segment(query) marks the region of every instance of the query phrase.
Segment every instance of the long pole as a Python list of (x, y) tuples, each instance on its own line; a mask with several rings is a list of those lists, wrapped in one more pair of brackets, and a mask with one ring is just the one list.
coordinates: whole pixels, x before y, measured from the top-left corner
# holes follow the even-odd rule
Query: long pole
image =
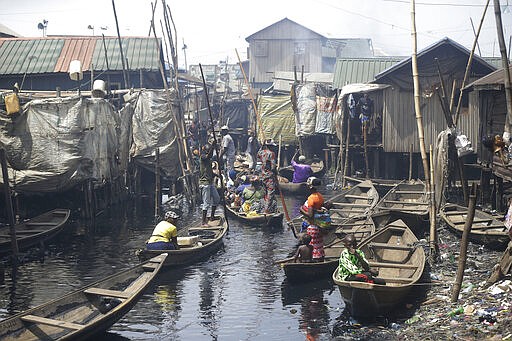
[[(471, 50), (463, 80), (460, 89), (463, 89), (465, 86), (470, 73), (474, 52), (478, 42), (478, 38), (482, 27), (485, 16), (490, 0), (487, 0), (486, 6), (485, 6), (477, 32), (475, 35), (475, 39)], [(461, 106), (462, 100), (462, 92), (459, 97), (456, 109), (455, 116), (455, 126), (457, 126), (460, 113)], [(495, 0), (495, 3), (499, 2), (499, 0)], [(498, 7), (499, 8), (499, 3)]]
[(458, 266), (456, 278), (452, 291), (451, 302), (457, 302), (460, 291), (463, 278), (467, 255), (468, 237), (471, 230), (474, 218), (475, 209), (476, 201), (476, 196), (473, 190), (470, 196), (468, 211), (465, 223), (460, 246), (460, 250)]
[(124, 88), (128, 89), (127, 77), (127, 73), (126, 69), (125, 60), (123, 52), (122, 44), (119, 27), (118, 20), (116, 12), (115, 4), (114, 0), (112, 0), (112, 3), (114, 15), (116, 23), (116, 26), (119, 44), (120, 54), (121, 59), (122, 63), (123, 72)]
[[(207, 104), (210, 121), (211, 131), (212, 129), (213, 137), (215, 142), (216, 150), (217, 155), (220, 155), (219, 150), (219, 145), (217, 141), (217, 137), (215, 133), (213, 116), (212, 113), (209, 99), (208, 90), (203, 71), (202, 66), (200, 63), (199, 65), (204, 89), (205, 97)], [(228, 220), (227, 213), (225, 198), (222, 198), (222, 202), (224, 211), (224, 215), (229, 229), (229, 224)], [(220, 178), (222, 194), (225, 191), (224, 182), (222, 174), (220, 174)]]
[[(285, 217), (289, 226), (290, 227), (295, 238), (297, 238), (296, 232), (290, 218), (284, 196), (281, 189), (279, 185), (279, 181), (278, 180), (277, 175), (275, 175), (275, 181), (279, 194)], [(278, 157), (278, 161), (280, 157), (281, 141), (282, 143), (281, 135), (279, 139), (279, 144), (278, 149), (279, 147)]]
[[(183, 154), (182, 147), (184, 150), (185, 146), (183, 144), (183, 134), (179, 131), (178, 121), (176, 116), (174, 110), (172, 110), (172, 101), (163, 66), (161, 61), (159, 67), (165, 91), (167, 104), (171, 113), (173, 121), (173, 129), (177, 140), (178, 158), (181, 167), (182, 175), (185, 179), (186, 184), (187, 182), (186, 169), (183, 163)], [(154, 18), (152, 18), (152, 29), (155, 41), (158, 57), (161, 53), (161, 49), (156, 33), (154, 21)], [(191, 201), (193, 200), (189, 186), (187, 185), (185, 188), (187, 198)]]
[(343, 169), (342, 182), (342, 187), (345, 187), (346, 183), (347, 167), (348, 167), (349, 153), (350, 133), (351, 127), (350, 120), (350, 116), (348, 116), (347, 119), (347, 130), (345, 146), (345, 156)]
[(512, 99), (511, 78), (509, 65), (507, 57), (506, 46), (503, 33), (503, 27), (502, 23), (501, 14), (500, 4), (499, 0), (494, 0), (494, 7), (498, 39), (502, 61), (502, 65), (504, 70), (505, 76), (504, 82), (507, 108), (507, 112), (506, 121), (504, 129), (505, 132), (511, 133), (512, 129), (511, 125), (512, 123)]
[[(422, 117), (420, 99), (420, 87), (417, 58), (417, 37), (415, 17), (415, 0), (411, 0), (411, 21), (413, 42), (412, 61), (412, 71), (414, 87), (414, 102), (419, 141), (426, 186), (429, 202), (433, 201), (433, 195), (430, 184), (430, 176), (429, 167), (425, 145), (424, 136), (424, 129), (422, 121)], [(430, 251), (433, 258), (435, 259), (436, 253), (436, 249), (434, 245), (430, 245)], [(435, 220), (435, 216), (432, 216), (433, 210), (429, 211), (430, 220)]]
[(236, 54), (239, 62), (239, 66), (243, 75), (244, 79), (245, 82), (248, 88), (249, 95), (255, 112), (256, 119), (260, 129), (258, 131), (261, 135), (263, 141), (266, 139), (265, 134), (257, 108), (255, 101), (253, 96), (252, 89), (246, 75), (242, 65), (242, 63), (239, 55), (237, 49), (235, 49)]

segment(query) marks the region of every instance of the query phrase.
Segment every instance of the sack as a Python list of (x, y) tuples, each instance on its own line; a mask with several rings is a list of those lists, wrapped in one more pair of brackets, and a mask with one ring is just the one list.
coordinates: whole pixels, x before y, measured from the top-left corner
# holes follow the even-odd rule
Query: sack
[(14, 93), (6, 95), (5, 94), (4, 98), (7, 114), (12, 114), (17, 113), (20, 111), (20, 107), (18, 95)]
[(328, 212), (325, 212), (321, 213), (315, 213), (314, 216), (313, 221), (314, 219), (314, 225), (315, 225), (321, 228), (327, 228), (331, 226), (331, 222), (332, 222), (330, 215)]

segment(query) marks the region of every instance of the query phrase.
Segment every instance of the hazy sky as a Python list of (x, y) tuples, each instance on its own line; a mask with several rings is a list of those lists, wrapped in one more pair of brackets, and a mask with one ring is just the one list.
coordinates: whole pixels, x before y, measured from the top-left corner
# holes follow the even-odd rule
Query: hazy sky
[[(229, 63), (237, 63), (236, 49), (242, 60), (246, 59), (246, 37), (286, 17), (318, 33), (331, 38), (371, 38), (375, 49), (389, 55), (410, 55), (412, 47), (411, 32), (411, 0), (261, 0), (252, 2), (229, 0), (168, 0), (166, 4), (170, 7), (177, 29), (180, 67), (184, 65), (183, 40), (187, 46), (186, 53), (188, 64), (213, 64), (227, 59)], [(44, 19), (48, 20), (47, 35), (92, 35), (93, 31), (88, 26), (94, 26), (94, 35), (116, 35), (115, 22), (111, 0), (20, 0), (14, 1), (0, 0), (0, 22), (23, 36), (32, 37), (42, 36), (42, 31), (36, 27)], [(418, 48), (421, 49), (447, 36), (471, 50), (474, 39), (471, 19), (476, 30), (480, 23), (486, 0), (416, 0), (416, 26), (418, 34)], [(115, 0), (121, 35), (127, 36), (148, 36), (151, 16), (151, 0)], [(490, 1), (479, 41), (479, 45), (483, 56), (499, 56), (493, 2)], [(506, 41), (508, 46), (512, 28), (512, 0), (500, 0)], [(162, 6), (159, 0), (157, 6), (157, 34), (161, 35), (160, 25)], [(99, 27), (108, 27), (104, 31)], [(510, 1), (510, 8), (506, 5)]]

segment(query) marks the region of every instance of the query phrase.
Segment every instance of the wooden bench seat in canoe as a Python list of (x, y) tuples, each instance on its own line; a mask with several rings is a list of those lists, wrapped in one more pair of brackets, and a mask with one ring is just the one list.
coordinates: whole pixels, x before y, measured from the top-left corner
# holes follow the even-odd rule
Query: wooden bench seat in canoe
[(152, 271), (158, 267), (160, 265), (157, 263), (150, 262), (146, 264), (141, 265), (143, 266), (141, 267), (146, 271)]
[[(21, 231), (16, 231), (16, 235), (18, 236), (30, 234), (36, 234), (44, 232), (48, 232), (48, 230), (19, 230)], [(10, 234), (0, 234), (0, 238), (6, 238), (10, 237)]]
[(224, 228), (221, 226), (217, 226), (219, 227), (194, 227), (188, 228), (189, 231), (193, 231), (208, 230), (221, 230)]
[(369, 247), (384, 248), (396, 250), (413, 250), (413, 247), (405, 245), (392, 245), (394, 244), (382, 243), (372, 242), (368, 244)]
[(429, 203), (423, 202), (415, 202), (406, 201), (394, 200), (384, 200), (385, 203), (399, 204), (412, 205), (429, 205)]
[(94, 295), (105, 296), (117, 298), (126, 299), (134, 295), (130, 292), (129, 292), (120, 291), (107, 289), (92, 287), (85, 290), (84, 289), (84, 293)]
[(60, 224), (60, 222), (27, 222), (23, 225), (30, 226), (55, 226)]
[(427, 192), (423, 191), (415, 191), (411, 190), (411, 191), (406, 190), (398, 191), (399, 190), (395, 191), (392, 193), (403, 194), (424, 194)]
[[(334, 210), (335, 208), (336, 210), (336, 206), (356, 207), (366, 207), (370, 206), (368, 204), (360, 203), (350, 203), (336, 202), (332, 204), (335, 206)], [(331, 209), (332, 211), (332, 208)]]
[(479, 230), (496, 229), (501, 229), (505, 230), (507, 228), (502, 224), (495, 225), (497, 224), (493, 225), (479, 226), (472, 226), (471, 230)]
[(399, 277), (384, 277), (378, 276), (376, 277), (384, 280), (388, 283), (396, 282), (397, 283), (402, 283), (413, 282), (413, 280), (412, 278), (404, 277), (405, 278)]
[[(493, 219), (479, 219), (475, 218), (473, 221), (473, 224), (478, 223), (489, 223), (493, 221)], [(457, 224), (465, 224), (465, 220), (461, 221), (457, 221), (453, 223)]]
[(79, 330), (85, 327), (84, 326), (84, 325), (66, 321), (41, 317), (33, 315), (26, 315), (21, 317), (21, 320), (25, 322), (37, 323), (52, 326), (59, 327), (72, 330)]
[(346, 198), (359, 199), (371, 199), (366, 195), (357, 195), (351, 194), (347, 194), (343, 196)]
[(386, 207), (387, 210), (394, 211), (398, 210), (399, 211), (411, 211), (409, 212), (416, 211), (420, 211), (420, 212), (428, 210), (426, 208), (422, 208), (406, 207), (401, 207), (389, 206), (391, 207)]
[(418, 268), (418, 265), (410, 264), (391, 263), (379, 262), (369, 262), (369, 266), (371, 267), (390, 268), (397, 268), (410, 269), (414, 269)]

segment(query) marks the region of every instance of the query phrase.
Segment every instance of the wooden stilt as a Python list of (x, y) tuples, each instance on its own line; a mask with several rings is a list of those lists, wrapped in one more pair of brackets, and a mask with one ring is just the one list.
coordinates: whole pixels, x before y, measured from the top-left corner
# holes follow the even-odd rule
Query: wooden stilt
[(369, 179), (369, 165), (367, 147), (367, 123), (366, 120), (363, 124), (363, 142), (364, 150), (365, 170), (365, 175), (366, 179)]
[(476, 197), (474, 193), (471, 193), (469, 200), (468, 212), (465, 223), (461, 241), (459, 258), (458, 267), (457, 271), (456, 278), (452, 291), (451, 302), (457, 302), (459, 295), (464, 274), (464, 271), (466, 263), (468, 241), (468, 237), (472, 227), (474, 217), (476, 202)]
[(345, 177), (347, 176), (347, 171), (349, 158), (349, 154), (350, 134), (350, 130), (351, 125), (350, 118), (348, 118), (347, 121), (347, 129), (345, 147), (345, 156), (343, 170), (342, 183), (342, 187), (346, 187), (346, 181)]
[(408, 179), (411, 180), (412, 180), (412, 176), (413, 160), (413, 144), (410, 145), (409, 154), (409, 174)]
[(4, 195), (9, 225), (9, 232), (11, 237), (11, 241), (12, 257), (15, 264), (17, 263), (18, 250), (18, 246), (17, 242), (15, 224), (15, 218), (13, 210), (11, 194), (10, 190), (9, 179), (7, 169), (7, 159), (5, 151), (3, 148), (0, 148), (0, 160), (3, 179), (4, 189)]
[(154, 216), (155, 218), (160, 217), (160, 210), (162, 198), (161, 195), (160, 176), (159, 155), (159, 148), (156, 148), (155, 153), (155, 205)]

